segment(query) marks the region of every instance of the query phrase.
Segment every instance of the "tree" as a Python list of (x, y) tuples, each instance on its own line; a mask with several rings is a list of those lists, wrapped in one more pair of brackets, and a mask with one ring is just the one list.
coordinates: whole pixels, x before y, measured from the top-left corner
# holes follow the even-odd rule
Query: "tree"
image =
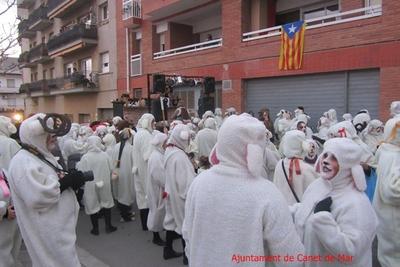
[[(0, 28), (0, 64), (7, 58), (14, 48), (16, 48), (18, 44), (18, 33), (17, 26), (19, 21), (16, 16), (9, 22), (3, 23)], [(12, 7), (16, 5), (16, 0), (3, 0), (0, 6), (0, 17), (3, 17), (8, 13)], [(8, 19), (2, 19), (3, 22)]]

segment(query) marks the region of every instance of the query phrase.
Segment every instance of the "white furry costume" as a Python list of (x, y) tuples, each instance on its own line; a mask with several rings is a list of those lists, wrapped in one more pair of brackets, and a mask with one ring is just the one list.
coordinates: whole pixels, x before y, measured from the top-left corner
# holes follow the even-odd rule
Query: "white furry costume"
[(134, 139), (133, 150), (133, 155), (134, 165), (133, 172), (135, 176), (134, 182), (136, 194), (136, 198), (137, 204), (139, 209), (145, 209), (149, 207), (146, 200), (146, 190), (148, 175), (147, 171), (148, 169), (148, 161), (152, 151), (154, 147), (151, 144), (153, 130), (152, 125), (155, 119), (152, 114), (147, 113), (142, 115), (140, 119), (140, 123), (141, 127), (136, 134)]
[(109, 133), (104, 136), (103, 141), (105, 147), (105, 151), (110, 158), (112, 158), (112, 153), (114, 148), (116, 144), (116, 139), (114, 135), (110, 133)]
[[(7, 211), (8, 206), (12, 203), (7, 186), (4, 192), (0, 186), (0, 267), (8, 267), (19, 266), (18, 257), (21, 244), (21, 238), (16, 219), (10, 220), (3, 218)], [(0, 175), (2, 170), (6, 171), (13, 156), (17, 153), (20, 148), (17, 142), (9, 137), (10, 135), (15, 133), (17, 130), (8, 117), (0, 116)], [(5, 181), (3, 180), (3, 185), (6, 186)]]
[(273, 143), (269, 140), (272, 138), (272, 134), (267, 128), (266, 131), (266, 146), (264, 150), (263, 158), (264, 160), (262, 176), (266, 178), (272, 182), (276, 166), (280, 159), (281, 158), (279, 153), (277, 149)]
[(110, 208), (114, 206), (111, 190), (111, 177), (112, 167), (111, 158), (106, 154), (108, 153), (102, 151), (103, 148), (100, 137), (96, 136), (90, 136), (88, 140), (89, 151), (83, 156), (76, 166), (78, 170), (85, 172), (86, 171), (92, 171), (94, 176), (94, 181), (86, 182), (84, 186), (84, 193), (83, 200), (86, 214), (91, 215), (96, 213), (103, 208)]
[(297, 202), (290, 188), (282, 167), (282, 162), (283, 162), (285, 170), (292, 187), (300, 201), (301, 201), (304, 192), (307, 188), (318, 176), (315, 172), (313, 167), (303, 161), (306, 154), (307, 155), (310, 144), (306, 140), (304, 132), (297, 130), (287, 131), (283, 138), (281, 144), (283, 153), (285, 158), (280, 160), (277, 164), (275, 170), (273, 182), (282, 193), (289, 205), (295, 204)]
[(394, 101), (391, 103), (390, 110), (391, 116), (396, 117), (396, 116), (400, 116), (400, 101)]
[[(300, 204), (296, 204), (292, 207), (296, 228), (305, 246), (305, 255), (322, 255), (321, 261), (313, 262), (306, 262), (304, 266), (337, 266), (372, 267), (372, 243), (376, 232), (377, 222), (375, 213), (364, 191), (366, 187), (364, 174), (360, 163), (362, 152), (359, 146), (351, 140), (342, 138), (332, 138), (325, 143), (324, 149), (316, 164), (317, 168), (325, 152), (331, 152), (338, 160), (339, 170), (335, 177), (330, 180), (319, 178), (308, 187)], [(329, 195), (332, 199), (331, 211), (322, 211), (314, 213), (315, 205)], [(352, 256), (352, 260), (344, 262), (339, 261), (338, 255)], [(336, 257), (334, 262), (325, 262), (324, 255), (331, 255)]]
[(381, 143), (383, 140), (383, 130), (384, 124), (379, 120), (371, 120), (368, 124), (365, 130), (363, 131), (362, 135), (362, 139), (368, 146), (373, 153), (375, 153), (378, 147)]
[(163, 224), (166, 230), (178, 232), (177, 233), (182, 235), (182, 226), (184, 215), (186, 196), (190, 186), (195, 176), (194, 168), (188, 157), (184, 151), (187, 147), (189, 143), (190, 131), (186, 125), (178, 124), (174, 128), (168, 141), (168, 145), (164, 157), (164, 165), (166, 181), (165, 186), (165, 190), (168, 195), (166, 199), (166, 215)]
[(207, 118), (204, 122), (204, 128), (198, 132), (196, 136), (194, 141), (197, 154), (197, 158), (200, 158), (202, 156), (208, 157), (217, 140), (217, 124), (214, 118)]
[[(261, 176), (262, 169), (263, 151), (265, 144), (265, 127), (263, 123), (247, 114), (233, 115), (225, 120), (219, 132), (217, 144), (210, 157), (211, 161), (215, 165), (210, 169), (201, 173), (194, 181), (189, 191), (185, 208), (185, 218), (183, 228), (183, 236), (186, 242), (186, 253), (191, 266), (233, 266), (237, 264), (233, 259), (233, 255), (296, 255), (303, 252), (304, 248), (294, 228), (288, 207), (282, 195), (273, 184)], [(265, 262), (251, 262), (250, 266), (265, 266)], [(302, 266), (301, 262), (295, 262), (289, 266)], [(216, 160), (220, 161), (216, 164)]]
[[(59, 179), (54, 169), (26, 150), (20, 150), (11, 161), (9, 169), (9, 181), (19, 227), (30, 256), (32, 260), (33, 267), (73, 267), (80, 266), (75, 246), (76, 238), (75, 230), (78, 217), (79, 207), (73, 190), (69, 188), (60, 193), (60, 188)], [(21, 124), (20, 131), (20, 138), (23, 143), (33, 146), (49, 161), (54, 165), (60, 167), (54, 157), (48, 150), (46, 146), (46, 139), (48, 135), (43, 129), (38, 120), (39, 117), (44, 118), (45, 114), (39, 113), (27, 119)]]
[(165, 201), (163, 198), (163, 194), (165, 186), (164, 154), (164, 150), (162, 147), (164, 143), (168, 137), (164, 134), (159, 132), (154, 135), (151, 144), (154, 148), (152, 152), (148, 161), (148, 167), (147, 192), (147, 196), (149, 211), (147, 223), (147, 226), (150, 231), (157, 232), (163, 230), (163, 222), (165, 215)]
[(380, 146), (376, 153), (378, 161), (377, 173), (378, 179), (373, 204), (379, 219), (378, 235), (378, 258), (382, 267), (398, 266), (400, 262), (400, 173), (400, 115), (387, 121), (384, 131), (384, 138), (385, 142)]

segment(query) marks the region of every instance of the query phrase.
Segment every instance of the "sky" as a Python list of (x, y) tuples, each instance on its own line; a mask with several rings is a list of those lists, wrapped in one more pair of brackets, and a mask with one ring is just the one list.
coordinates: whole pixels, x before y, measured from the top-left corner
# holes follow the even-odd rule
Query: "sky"
[[(17, 16), (17, 7), (15, 4), (13, 7), (4, 14), (0, 16), (0, 36), (4, 36), (3, 29), (4, 27), (6, 31), (11, 28), (11, 26), (15, 20)], [(9, 51), (9, 56), (16, 57), (18, 57), (20, 53), (20, 47), (18, 46), (13, 49)], [(0, 10), (4, 10), (6, 6), (6, 0), (0, 0)]]

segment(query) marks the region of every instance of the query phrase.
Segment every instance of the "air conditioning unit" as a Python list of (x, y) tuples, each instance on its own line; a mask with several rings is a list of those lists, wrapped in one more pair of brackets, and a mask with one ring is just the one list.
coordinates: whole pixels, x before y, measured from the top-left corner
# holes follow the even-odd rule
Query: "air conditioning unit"
[(222, 90), (231, 90), (232, 88), (232, 80), (223, 80), (222, 83)]

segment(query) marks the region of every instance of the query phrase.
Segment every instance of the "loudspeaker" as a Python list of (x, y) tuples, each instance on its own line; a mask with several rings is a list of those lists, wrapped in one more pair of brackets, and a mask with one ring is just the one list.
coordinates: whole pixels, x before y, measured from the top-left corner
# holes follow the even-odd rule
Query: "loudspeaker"
[(215, 78), (213, 77), (206, 77), (204, 78), (204, 82), (205, 94), (207, 94), (214, 93), (215, 91)]
[[(160, 99), (152, 99), (151, 102), (151, 113), (155, 118), (155, 120), (156, 122), (163, 121)], [(164, 112), (165, 120), (168, 120), (167, 107), (167, 101), (168, 100), (164, 99)]]
[(113, 114), (114, 118), (116, 116), (120, 116), (122, 119), (124, 116), (124, 111), (123, 113), (124, 106), (124, 102), (120, 101), (116, 102), (112, 102), (113, 106)]
[(153, 89), (152, 93), (164, 93), (165, 91), (166, 83), (165, 79), (165, 75), (160, 74), (157, 74), (153, 75)]
[(198, 101), (198, 107), (199, 107), (198, 112), (200, 119), (204, 113), (209, 110), (214, 111), (215, 109), (215, 107), (214, 98), (209, 96), (202, 96), (204, 97), (200, 97)]

